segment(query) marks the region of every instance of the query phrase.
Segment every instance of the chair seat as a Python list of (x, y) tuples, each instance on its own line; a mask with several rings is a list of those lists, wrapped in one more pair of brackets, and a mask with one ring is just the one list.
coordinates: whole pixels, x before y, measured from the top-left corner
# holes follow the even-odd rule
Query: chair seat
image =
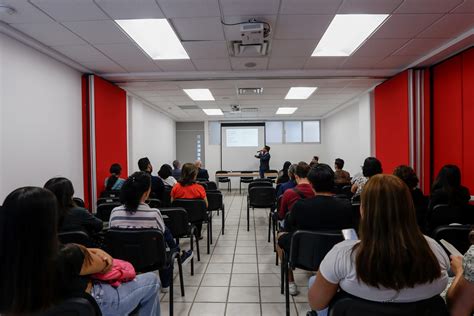
[(219, 177), (218, 182), (230, 182), (230, 178), (226, 177), (224, 178), (220, 178)]

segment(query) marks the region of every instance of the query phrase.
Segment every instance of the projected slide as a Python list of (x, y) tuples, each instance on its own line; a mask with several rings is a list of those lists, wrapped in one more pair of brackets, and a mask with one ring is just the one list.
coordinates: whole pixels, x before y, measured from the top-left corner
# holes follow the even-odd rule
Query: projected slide
[(253, 129), (245, 128), (226, 128), (226, 143), (227, 147), (259, 147), (259, 137), (258, 128)]

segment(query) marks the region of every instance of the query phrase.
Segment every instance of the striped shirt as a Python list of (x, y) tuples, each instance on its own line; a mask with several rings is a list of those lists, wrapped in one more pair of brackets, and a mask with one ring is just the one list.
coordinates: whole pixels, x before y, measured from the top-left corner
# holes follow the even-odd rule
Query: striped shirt
[(111, 228), (155, 228), (164, 233), (165, 225), (161, 214), (159, 210), (155, 208), (150, 208), (146, 203), (140, 203), (137, 210), (133, 213), (126, 211), (125, 205), (118, 206), (112, 210), (110, 219), (109, 223)]

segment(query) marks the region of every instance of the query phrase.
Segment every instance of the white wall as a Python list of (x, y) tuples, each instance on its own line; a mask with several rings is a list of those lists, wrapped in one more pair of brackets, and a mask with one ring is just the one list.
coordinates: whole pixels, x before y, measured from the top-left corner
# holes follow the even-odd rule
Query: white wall
[(176, 126), (175, 121), (132, 96), (128, 96), (128, 116), (129, 150), (129, 174), (139, 169), (137, 163), (140, 158), (147, 156), (150, 160), (154, 169), (154, 175), (157, 172), (162, 164), (167, 163), (171, 165), (172, 161), (176, 159), (176, 146), (180, 146), (176, 142)]
[(368, 93), (357, 99), (350, 105), (344, 109), (330, 116), (324, 120), (322, 136), (325, 146), (325, 160), (332, 166), (335, 158), (341, 158), (345, 160), (345, 169), (353, 175), (361, 171), (361, 166), (365, 158), (371, 155), (371, 105), (372, 95)]
[(55, 176), (65, 176), (73, 182), (77, 196), (83, 197), (82, 133), (81, 88), (81, 74), (71, 68), (0, 33), (0, 205), (9, 192), (18, 187), (31, 185), (36, 186), (43, 186), (48, 179)]

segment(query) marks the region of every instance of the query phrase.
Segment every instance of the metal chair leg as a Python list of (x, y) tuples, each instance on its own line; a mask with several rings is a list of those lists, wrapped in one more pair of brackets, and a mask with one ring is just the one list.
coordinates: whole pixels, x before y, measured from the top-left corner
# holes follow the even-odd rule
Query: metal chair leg
[(281, 293), (283, 296), (284, 292), (285, 285), (284, 280), (285, 275), (284, 264), (284, 258), (285, 254), (283, 250), (282, 251), (282, 260), (280, 269), (281, 271)]
[(180, 284), (181, 292), (181, 296), (185, 296), (184, 283), (183, 274), (182, 261), (180, 255), (177, 256), (177, 257), (179, 273)]
[(268, 229), (268, 240), (266, 241), (270, 242), (271, 230), (271, 211), (269, 214), (268, 220), (269, 218)]
[(289, 316), (290, 314), (290, 308), (289, 281), (289, 277), (288, 279), (289, 273), (289, 268), (288, 259), (286, 255), (285, 258), (285, 263), (284, 261), (285, 269), (285, 302), (286, 312), (286, 316)]
[(247, 231), (249, 231), (249, 225), (250, 227), (249, 222), (250, 222), (249, 218), (250, 214), (250, 207), (247, 202)]
[(222, 208), (222, 220), (221, 218), (222, 222), (222, 235), (224, 235), (225, 223), (225, 207), (223, 203)]

